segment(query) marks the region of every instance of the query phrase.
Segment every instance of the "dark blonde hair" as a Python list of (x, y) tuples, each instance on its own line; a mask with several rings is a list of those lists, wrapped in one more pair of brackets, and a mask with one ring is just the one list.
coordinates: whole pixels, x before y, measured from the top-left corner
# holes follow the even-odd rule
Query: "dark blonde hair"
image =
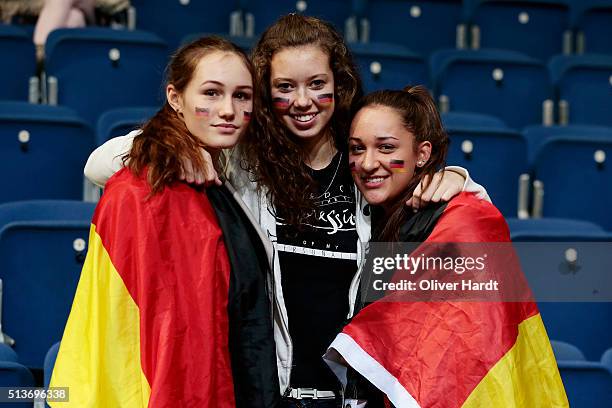
[(259, 88), (262, 101), (260, 109), (254, 111), (250, 137), (245, 139), (246, 148), (244, 149), (249, 169), (260, 187), (265, 187), (270, 202), (277, 208), (286, 209), (287, 222), (297, 226), (304, 219), (313, 206), (310, 195), (317, 188), (304, 163), (307, 156), (294, 137), (274, 112), (271, 94), (271, 62), (275, 53), (287, 48), (312, 45), (318, 47), (329, 56), (330, 67), (334, 76), (334, 88), (335, 109), (327, 129), (338, 149), (344, 150), (355, 103), (362, 95), (361, 81), (351, 55), (342, 37), (331, 24), (316, 18), (295, 14), (282, 17), (264, 32), (253, 51), (252, 58), (255, 69), (255, 86)]
[[(404, 127), (414, 135), (414, 146), (415, 151), (420, 143), (427, 141), (431, 143), (431, 154), (429, 159), (423, 167), (416, 167), (414, 175), (406, 191), (398, 197), (391, 207), (390, 215), (386, 215), (385, 225), (375, 231), (375, 240), (393, 242), (398, 240), (400, 228), (406, 220), (411, 210), (404, 203), (411, 198), (415, 187), (428, 176), (430, 181), (437, 171), (444, 167), (449, 143), (448, 136), (442, 124), (440, 116), (434, 100), (426, 88), (422, 86), (408, 86), (402, 90), (386, 90), (373, 92), (365, 97), (359, 104), (359, 109), (378, 106), (393, 108), (401, 117)], [(424, 185), (424, 189), (428, 186)]]
[[(144, 169), (147, 168), (147, 178), (153, 194), (178, 181), (183, 170), (183, 161), (191, 161), (194, 172), (205, 173), (205, 164), (199, 149), (205, 147), (199, 139), (191, 134), (184, 122), (167, 102), (142, 128), (142, 133), (135, 137), (131, 151), (124, 159), (128, 168), (136, 175), (141, 175)], [(222, 38), (211, 36), (198, 39), (180, 48), (171, 59), (167, 69), (167, 84), (173, 84), (178, 93), (183, 93), (185, 89), (192, 79), (198, 64), (202, 58), (211, 53), (219, 51), (233, 53), (240, 57), (252, 76), (254, 72), (253, 66), (244, 52), (236, 45)]]

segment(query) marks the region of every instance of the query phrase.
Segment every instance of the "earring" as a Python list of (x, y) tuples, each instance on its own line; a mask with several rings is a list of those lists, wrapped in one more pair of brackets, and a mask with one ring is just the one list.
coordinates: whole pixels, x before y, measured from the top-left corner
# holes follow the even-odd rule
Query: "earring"
[(178, 107), (176, 111), (177, 115), (181, 118), (184, 118), (184, 116), (181, 109), (179, 108)]
[(418, 166), (420, 167), (424, 165), (424, 161), (422, 160), (420, 160), (417, 162), (417, 166)]

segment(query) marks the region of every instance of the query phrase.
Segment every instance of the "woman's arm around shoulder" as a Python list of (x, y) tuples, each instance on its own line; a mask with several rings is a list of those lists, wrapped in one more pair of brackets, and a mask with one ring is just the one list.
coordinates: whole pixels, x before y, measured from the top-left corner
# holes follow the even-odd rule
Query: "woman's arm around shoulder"
[(140, 134), (141, 130), (134, 130), (126, 135), (113, 138), (109, 140), (94, 150), (90, 155), (85, 166), (84, 171), (85, 176), (93, 183), (101, 187), (104, 187), (109, 178), (123, 168), (123, 158), (131, 149), (134, 137)]

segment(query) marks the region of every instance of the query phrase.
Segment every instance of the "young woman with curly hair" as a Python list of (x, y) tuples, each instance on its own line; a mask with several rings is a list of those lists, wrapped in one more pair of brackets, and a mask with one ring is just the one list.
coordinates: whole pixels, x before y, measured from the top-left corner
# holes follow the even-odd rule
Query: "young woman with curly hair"
[[(274, 326), (281, 393), (289, 407), (308, 397), (317, 406), (336, 406), (340, 384), (320, 357), (353, 310), (358, 286), (362, 254), (361, 245), (370, 239), (370, 216), (368, 207), (354, 187), (347, 159), (347, 138), (354, 105), (362, 94), (361, 82), (350, 53), (340, 34), (329, 24), (315, 18), (292, 14), (282, 17), (263, 33), (252, 54), (256, 74), (255, 82), (262, 94), (261, 104), (254, 110), (251, 131), (233, 152), (228, 176), (274, 246), (273, 271), (270, 284), (273, 301)], [(109, 142), (96, 150), (89, 159), (85, 172), (92, 181), (102, 185), (106, 178), (121, 166), (120, 160), (112, 160), (130, 149), (130, 135)], [(437, 173), (430, 189), (415, 194), (427, 201), (447, 200), (462, 190), (476, 191), (486, 196), (485, 190), (451, 168), (444, 177)], [(217, 174), (192, 172), (186, 163), (188, 181), (214, 181)]]

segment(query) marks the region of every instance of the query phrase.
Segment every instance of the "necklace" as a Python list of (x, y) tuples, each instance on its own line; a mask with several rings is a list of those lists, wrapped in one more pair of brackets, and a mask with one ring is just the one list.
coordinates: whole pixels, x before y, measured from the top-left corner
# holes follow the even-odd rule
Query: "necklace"
[(317, 196), (312, 198), (319, 198), (325, 195), (328, 191), (332, 185), (338, 172), (340, 166), (342, 162), (342, 158), (343, 152), (340, 152), (340, 154), (338, 162), (334, 173), (327, 187), (324, 192)]

